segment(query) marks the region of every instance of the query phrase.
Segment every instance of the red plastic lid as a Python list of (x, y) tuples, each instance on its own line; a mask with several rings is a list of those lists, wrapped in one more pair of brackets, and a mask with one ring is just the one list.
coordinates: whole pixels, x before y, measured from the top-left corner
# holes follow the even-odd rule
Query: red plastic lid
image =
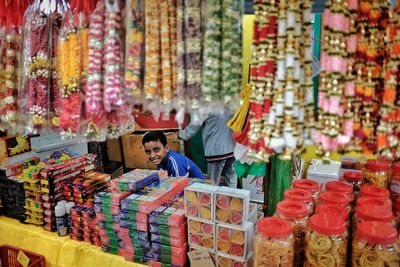
[(381, 188), (376, 186), (377, 185), (362, 185), (360, 189), (360, 196), (366, 196), (373, 197), (377, 198), (384, 199), (384, 200), (389, 198), (390, 194), (389, 190), (385, 188)]
[(357, 237), (370, 243), (380, 245), (389, 245), (393, 244), (397, 241), (397, 237), (398, 233), (396, 229), (389, 224), (381, 222), (373, 221), (366, 221), (361, 223), (357, 226), (356, 233)]
[(284, 192), (284, 199), (296, 201), (308, 202), (312, 202), (313, 201), (312, 194), (311, 192), (305, 190), (299, 189), (293, 188), (295, 189), (289, 189), (285, 191)]
[(339, 235), (343, 234), (346, 230), (346, 226), (345, 221), (342, 217), (337, 216), (337, 214), (336, 214), (319, 213), (312, 216), (311, 217), (309, 221), (310, 228), (315, 231), (323, 235), (331, 236), (332, 235)]
[(349, 215), (348, 211), (344, 208), (340, 206), (332, 204), (321, 204), (316, 207), (315, 214), (322, 214), (320, 213), (327, 214), (335, 214), (338, 216), (342, 218), (346, 221), (348, 220)]
[(362, 196), (357, 199), (357, 203), (356, 208), (357, 209), (361, 206), (365, 205), (368, 206), (373, 206), (371, 205), (378, 206), (382, 206), (388, 209), (390, 209), (390, 207), (386, 200), (384, 200), (380, 198), (370, 197), (366, 196)]
[(397, 163), (393, 163), (392, 168), (394, 174), (400, 174), (400, 162), (395, 162)]
[(326, 190), (329, 191), (339, 192), (348, 193), (352, 193), (353, 191), (353, 187), (351, 184), (341, 181), (331, 181), (326, 183)]
[(383, 157), (379, 157), (375, 159), (379, 162), (381, 162), (387, 164), (389, 164), (389, 166), (392, 162), (392, 160), (388, 158)]
[(323, 200), (324, 203), (329, 204), (337, 204), (342, 206), (346, 206), (349, 204), (350, 200), (348, 196), (342, 193), (333, 191), (325, 191), (327, 192), (320, 193), (320, 199)]
[(281, 214), (286, 217), (293, 218), (303, 218), (307, 216), (308, 212), (306, 204), (305, 204), (301, 202), (289, 200), (284, 200), (277, 203), (277, 212)]
[(358, 182), (362, 180), (362, 173), (358, 172), (345, 172), (344, 174), (343, 172), (343, 177), (346, 181), (351, 182)]
[(357, 208), (356, 212), (357, 218), (358, 218), (364, 221), (378, 221), (382, 222), (389, 223), (393, 221), (393, 214), (391, 210), (386, 208), (384, 207), (386, 206), (372, 205), (362, 205)]
[(268, 217), (260, 220), (259, 219), (258, 226), (258, 230), (264, 235), (268, 237), (275, 238), (284, 238), (290, 236), (292, 233), (292, 228), (290, 223), (286, 220), (280, 218), (272, 217)]
[(318, 182), (312, 180), (302, 179), (297, 179), (299, 180), (295, 180), (292, 184), (294, 189), (295, 188), (305, 190), (314, 193), (318, 191), (320, 187)]
[(390, 168), (390, 163), (389, 163), (385, 160), (381, 160), (369, 159), (364, 166), (369, 170), (376, 172), (379, 171), (388, 171)]

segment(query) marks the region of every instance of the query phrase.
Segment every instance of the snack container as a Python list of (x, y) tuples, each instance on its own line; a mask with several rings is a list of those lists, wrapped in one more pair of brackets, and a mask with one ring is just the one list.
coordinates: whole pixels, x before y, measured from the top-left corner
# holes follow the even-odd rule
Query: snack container
[(252, 267), (253, 265), (253, 258), (252, 254), (249, 254), (247, 259), (245, 260), (241, 260), (237, 258), (231, 257), (218, 253), (217, 254), (217, 260), (216, 267)]
[(362, 183), (362, 174), (359, 172), (349, 171), (345, 171), (347, 172), (344, 172), (342, 177), (344, 181), (348, 182), (348, 183), (352, 184), (353, 188), (353, 191), (356, 197), (358, 196)]
[(371, 184), (381, 188), (388, 188), (389, 184), (390, 176), (390, 163), (382, 160), (376, 159), (369, 159), (364, 166), (363, 170), (362, 171), (362, 175), (363, 179), (362, 180), (363, 184)]
[(365, 184), (361, 186), (359, 196), (362, 197), (370, 197), (383, 200), (387, 202), (390, 207), (392, 207), (392, 203), (390, 199), (390, 192), (388, 189), (379, 187), (375, 185), (371, 185)]
[(386, 223), (394, 227), (397, 225), (395, 220), (391, 209), (386, 206), (376, 205), (373, 204), (369, 205), (362, 205), (358, 207), (357, 208), (353, 217), (353, 233), (355, 233), (357, 228), (359, 224), (365, 221), (376, 221)]
[(365, 260), (367, 254), (370, 266), (400, 266), (400, 256), (398, 252), (398, 233), (396, 229), (389, 224), (380, 222), (366, 221), (358, 225), (355, 236), (352, 243), (352, 260), (353, 266), (364, 266), (363, 262)]
[(343, 219), (345, 222), (347, 228), (351, 227), (350, 226), (349, 214), (345, 208), (337, 205), (331, 204), (321, 204), (317, 206), (315, 210), (315, 214), (321, 214), (319, 213), (330, 214), (335, 214), (339, 217), (343, 218)]
[(297, 189), (293, 188), (295, 189), (289, 189), (284, 191), (284, 199), (287, 200), (304, 203), (306, 205), (309, 215), (313, 214), (314, 212), (314, 201), (312, 193), (308, 191), (301, 189)]
[(240, 260), (245, 261), (250, 253), (252, 248), (252, 238), (254, 230), (254, 225), (250, 222), (245, 222), (244, 229), (218, 224), (216, 226), (216, 245), (217, 253), (223, 255), (227, 257), (232, 257)]
[(325, 192), (320, 193), (319, 198), (319, 203), (317, 204), (331, 204), (340, 206), (345, 208), (349, 214), (351, 212), (352, 208), (350, 204), (350, 199), (346, 194), (332, 191), (327, 191)]
[(327, 183), (326, 184), (326, 191), (330, 191), (342, 193), (346, 195), (350, 200), (350, 202), (353, 202), (354, 200), (353, 185), (344, 181), (331, 181)]
[(314, 202), (318, 199), (319, 189), (320, 191), (320, 186), (318, 182), (312, 180), (304, 179), (298, 179), (292, 182), (292, 188), (305, 190), (311, 192), (313, 197)]
[(199, 183), (194, 183), (185, 189), (185, 211), (186, 217), (191, 218), (196, 218), (209, 221), (213, 221), (215, 208), (214, 201), (214, 196), (215, 192), (220, 188), (212, 185), (203, 184)]
[(244, 227), (245, 223), (248, 219), (249, 211), (250, 193), (251, 192), (247, 190), (237, 189), (226, 187), (220, 187), (218, 191), (216, 192), (214, 197), (215, 205), (215, 215), (214, 213), (215, 222), (222, 224), (231, 225), (240, 227)]
[(188, 230), (188, 239), (189, 245), (193, 246), (191, 245), (202, 247), (208, 249), (215, 250), (216, 246), (215, 245), (215, 223), (210, 222), (203, 220), (199, 220), (188, 218), (188, 224), (187, 222)]

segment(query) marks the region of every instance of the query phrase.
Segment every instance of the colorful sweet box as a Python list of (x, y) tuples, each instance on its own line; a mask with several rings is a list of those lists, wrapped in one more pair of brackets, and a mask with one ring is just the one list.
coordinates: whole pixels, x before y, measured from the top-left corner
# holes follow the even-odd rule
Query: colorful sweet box
[(230, 257), (224, 256), (226, 255), (217, 254), (217, 262), (216, 267), (252, 267), (253, 258), (252, 255), (249, 255), (247, 259), (248, 260), (241, 260)]
[(195, 218), (205, 220), (211, 222), (214, 220), (214, 195), (219, 188), (218, 186), (208, 185), (209, 184), (194, 183), (185, 189), (185, 213), (188, 218)]
[(199, 246), (200, 247), (205, 248), (205, 249), (214, 251), (216, 246), (215, 245), (215, 223), (196, 219), (188, 218), (188, 235), (189, 245)]

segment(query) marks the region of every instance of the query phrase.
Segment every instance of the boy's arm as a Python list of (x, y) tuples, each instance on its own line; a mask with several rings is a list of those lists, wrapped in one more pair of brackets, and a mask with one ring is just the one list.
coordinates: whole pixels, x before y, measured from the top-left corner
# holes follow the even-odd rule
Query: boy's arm
[(191, 122), (185, 129), (179, 132), (179, 138), (186, 141), (190, 139), (201, 129), (202, 125), (195, 125)]

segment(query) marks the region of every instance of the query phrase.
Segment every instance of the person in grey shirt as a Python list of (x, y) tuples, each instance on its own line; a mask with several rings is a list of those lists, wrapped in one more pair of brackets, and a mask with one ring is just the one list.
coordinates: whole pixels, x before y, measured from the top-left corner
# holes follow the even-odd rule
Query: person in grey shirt
[(185, 141), (191, 139), (201, 128), (206, 161), (207, 161), (207, 167), (208, 177), (213, 180), (216, 185), (220, 185), (220, 177), (224, 175), (224, 185), (235, 188), (237, 187), (237, 177), (234, 168), (234, 164), (235, 160), (233, 152), (234, 152), (235, 142), (232, 136), (233, 132), (227, 125), (228, 122), (233, 114), (226, 112), (225, 113), (209, 114), (202, 124), (191, 121), (187, 127), (179, 133), (179, 137)]

